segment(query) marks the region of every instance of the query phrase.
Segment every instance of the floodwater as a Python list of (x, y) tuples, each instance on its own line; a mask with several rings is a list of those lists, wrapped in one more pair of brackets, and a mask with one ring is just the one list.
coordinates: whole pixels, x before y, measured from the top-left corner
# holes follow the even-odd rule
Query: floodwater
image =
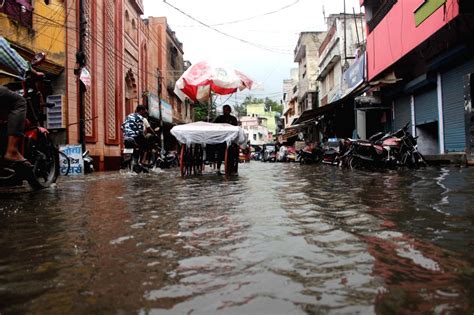
[(383, 172), (350, 171), (324, 165), (275, 164), (253, 162), (240, 166), (240, 176), (228, 179), (213, 174), (181, 179), (176, 168), (155, 174), (133, 176), (116, 172), (73, 178), (61, 178), (56, 187), (39, 192), (29, 192), (24, 189), (2, 190), (0, 194), (0, 313), (87, 314), (413, 314), (472, 314), (474, 310), (474, 169), (450, 167), (428, 168), (415, 171)]

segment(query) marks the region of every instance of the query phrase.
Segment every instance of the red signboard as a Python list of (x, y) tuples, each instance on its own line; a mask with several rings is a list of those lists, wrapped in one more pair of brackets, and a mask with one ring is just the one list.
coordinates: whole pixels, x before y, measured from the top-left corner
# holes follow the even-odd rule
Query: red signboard
[[(426, 7), (429, 8), (432, 2), (439, 2), (439, 0), (434, 1), (426, 0), (398, 0), (384, 17), (367, 36), (367, 51), (368, 79), (371, 80), (388, 68), (407, 54), (452, 20), (459, 15), (459, 7), (458, 0), (447, 0), (440, 6), (433, 6), (433, 9), (427, 13)], [(420, 12), (420, 7), (425, 9), (425, 17), (420, 21), (418, 17), (418, 27), (415, 13)]]

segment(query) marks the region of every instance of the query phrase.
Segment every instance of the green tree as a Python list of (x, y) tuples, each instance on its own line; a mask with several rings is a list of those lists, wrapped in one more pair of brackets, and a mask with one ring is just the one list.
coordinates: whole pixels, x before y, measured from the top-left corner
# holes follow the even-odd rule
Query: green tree
[[(196, 101), (193, 105), (194, 113), (194, 120), (197, 121), (207, 121), (208, 111), (209, 101), (200, 102)], [(213, 104), (211, 106), (210, 117), (209, 121), (212, 122), (216, 117), (216, 106), (217, 105)]]
[(277, 112), (281, 114), (283, 109), (283, 106), (277, 102), (267, 97), (264, 99), (259, 98), (255, 98), (251, 96), (247, 96), (244, 100), (240, 106), (244, 106), (245, 110), (248, 104), (253, 104), (264, 103), (265, 105), (266, 111), (270, 111)]
[(238, 105), (234, 105), (235, 116), (242, 117), (247, 115), (247, 110), (246, 105), (242, 104)]
[(282, 114), (283, 106), (277, 102), (266, 97), (264, 101), (267, 112), (268, 111), (278, 112), (278, 113)]

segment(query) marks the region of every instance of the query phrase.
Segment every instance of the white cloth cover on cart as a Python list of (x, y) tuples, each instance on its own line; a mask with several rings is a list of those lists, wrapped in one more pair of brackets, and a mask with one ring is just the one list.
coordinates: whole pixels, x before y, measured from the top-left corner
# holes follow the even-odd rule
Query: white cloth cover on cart
[(247, 142), (247, 135), (241, 127), (228, 124), (218, 123), (196, 122), (175, 126), (171, 129), (171, 133), (180, 143), (188, 145), (193, 144), (199, 144), (203, 145), (208, 144), (217, 144), (226, 142), (228, 146), (232, 143), (236, 143), (240, 145), (245, 145)]

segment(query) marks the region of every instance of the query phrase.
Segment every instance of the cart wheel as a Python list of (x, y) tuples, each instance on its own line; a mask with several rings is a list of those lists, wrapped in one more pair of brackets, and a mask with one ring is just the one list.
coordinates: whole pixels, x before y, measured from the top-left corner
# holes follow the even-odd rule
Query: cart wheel
[(230, 174), (230, 167), (229, 158), (229, 147), (227, 147), (225, 151), (224, 164), (225, 176), (229, 176)]
[(185, 175), (185, 163), (184, 158), (185, 156), (186, 146), (185, 144), (181, 146), (180, 159), (179, 158), (180, 168), (180, 172), (182, 177), (186, 176)]
[(193, 147), (191, 144), (190, 146), (186, 148), (185, 158), (185, 162), (186, 168), (185, 167), (186, 175), (190, 175), (192, 174), (193, 160), (192, 151), (193, 153)]
[(238, 146), (234, 144), (235, 145), (231, 145), (230, 150), (230, 167), (231, 171), (230, 174), (236, 175), (238, 171), (239, 157), (239, 150)]
[(193, 161), (193, 168), (194, 174), (202, 174), (203, 168), (203, 152), (202, 148), (200, 144), (196, 144), (194, 148)]

